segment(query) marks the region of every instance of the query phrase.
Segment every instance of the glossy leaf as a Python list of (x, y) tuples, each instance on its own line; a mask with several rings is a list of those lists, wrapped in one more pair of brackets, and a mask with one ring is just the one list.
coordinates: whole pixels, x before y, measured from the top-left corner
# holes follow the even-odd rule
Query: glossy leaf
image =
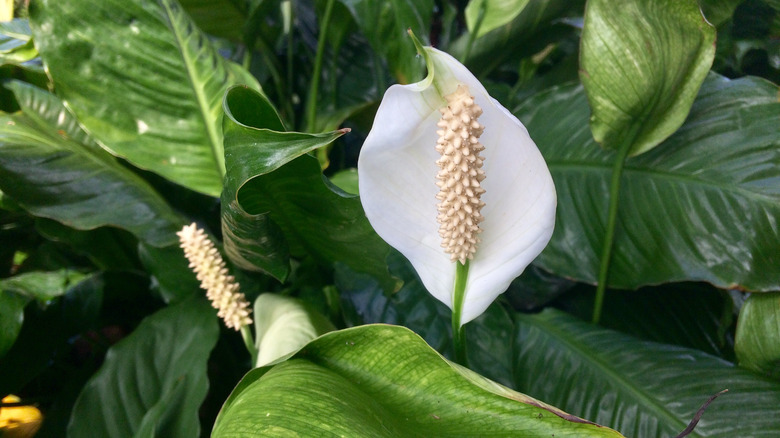
[(544, 436), (620, 437), (618, 433), (571, 416), (485, 379), (466, 369), (447, 362), (412, 332), (402, 327), (376, 325), (353, 328), (327, 334), (313, 341), (285, 362), (253, 370), (239, 384), (225, 404), (212, 432), (213, 438), (261, 436), (288, 434), (389, 437), (405, 436), (410, 437), (523, 436), (527, 437)]
[(519, 316), (516, 341), (518, 349), (515, 371), (516, 388), (575, 414), (589, 418), (618, 430), (625, 435), (647, 438), (675, 436), (684, 429), (702, 404), (711, 396), (725, 389), (730, 390), (709, 406), (695, 430), (690, 436), (723, 437), (745, 436), (764, 437), (776, 436), (780, 431), (776, 408), (780, 402), (780, 384), (736, 367), (731, 363), (695, 350), (648, 342), (643, 342), (629, 336), (588, 324), (559, 311), (547, 310), (540, 314)]
[[(360, 272), (368, 272), (383, 280), (383, 286), (390, 290), (394, 289), (394, 281), (388, 276), (385, 261), (389, 248), (375, 233), (366, 219), (358, 198), (343, 192), (328, 182), (323, 176), (317, 160), (306, 153), (330, 143), (348, 131), (343, 130), (320, 134), (309, 134), (293, 132), (280, 132), (281, 123), (269, 113), (267, 118), (258, 117), (269, 104), (261, 95), (247, 88), (233, 88), (226, 97), (225, 138), (226, 162), (228, 170), (223, 198), (223, 223), (253, 220), (271, 220), (280, 230), (293, 255), (311, 254), (320, 259), (331, 262), (341, 261)], [(225, 246), (234, 245), (244, 250), (254, 245), (270, 248), (269, 252), (253, 251), (258, 268), (270, 273), (286, 262), (285, 254), (277, 250), (280, 236), (273, 232), (252, 235), (233, 225), (224, 235), (238, 234), (249, 241), (249, 245), (237, 239), (226, 240)], [(242, 217), (224, 207), (234, 203), (241, 212)], [(255, 229), (251, 222), (245, 230)], [(276, 277), (283, 280), (285, 273)], [(265, 264), (265, 259), (271, 259), (271, 263)], [(249, 108), (258, 108), (255, 113)]]
[(740, 312), (737, 328), (735, 349), (740, 366), (771, 377), (780, 380), (780, 292), (762, 294), (752, 294), (744, 304)]
[(37, 46), (60, 95), (77, 116), (80, 122), (104, 147), (141, 168), (150, 170), (191, 189), (214, 196), (221, 192), (224, 164), (220, 122), (222, 97), (229, 86), (242, 83), (259, 89), (254, 78), (238, 66), (223, 59), (175, 1), (163, 0), (159, 2), (110, 0), (97, 3), (85, 0), (63, 2), (56, 0), (40, 0), (30, 6), (31, 25)]
[(198, 409), (206, 394), (208, 387), (206, 363), (219, 333), (215, 313), (204, 300), (189, 300), (159, 311), (144, 319), (132, 334), (110, 349), (101, 368), (84, 387), (74, 407), (68, 430), (69, 437), (199, 436)]
[(716, 31), (702, 16), (697, 0), (630, 0), (622, 2), (618, 9), (611, 0), (592, 0), (587, 2), (580, 51), (580, 75), (592, 110), (591, 129), (597, 142), (609, 149), (629, 148), (629, 155), (637, 155), (653, 148), (678, 129), (685, 119), (714, 58)]
[[(687, 280), (706, 281), (723, 288), (740, 287), (750, 290), (777, 290), (780, 286), (780, 275), (777, 249), (780, 245), (780, 235), (774, 223), (780, 215), (780, 192), (775, 182), (780, 176), (780, 136), (777, 129), (780, 105), (777, 101), (777, 86), (757, 78), (730, 80), (713, 74), (704, 84), (685, 125), (655, 150), (626, 161), (618, 217), (620, 231), (616, 237), (609, 283), (610, 287), (630, 289), (644, 285)], [(567, 86), (553, 89), (528, 101), (514, 112), (525, 124), (542, 152), (553, 175), (559, 196), (556, 228), (550, 243), (537, 261), (543, 268), (556, 274), (595, 284), (604, 229), (603, 215), (608, 203), (607, 196), (614, 155), (596, 146), (586, 127), (589, 113), (582, 87)]]
[(313, 339), (335, 329), (330, 321), (297, 299), (276, 294), (267, 293), (259, 296), (254, 303), (254, 324), (256, 344), (258, 355), (255, 367), (265, 366), (284, 356), (297, 351)]
[(416, 59), (416, 50), (407, 32), (410, 28), (418, 36), (426, 35), (431, 26), (432, 14), (435, 3), (431, 0), (394, 0), (387, 2), (381, 2), (369, 0), (340, 0), (350, 11), (374, 50), (383, 55), (393, 75), (399, 83), (405, 84), (414, 82), (420, 79), (422, 75), (422, 65)]
[(465, 16), (468, 29), (472, 33), (476, 32), (475, 37), (478, 38), (489, 32), (510, 22), (521, 13), (530, 0), (470, 0), (465, 10)]
[(147, 182), (120, 164), (96, 145), (79, 127), (75, 119), (55, 96), (41, 89), (19, 82), (6, 85), (14, 91), (24, 114), (0, 115), (0, 188), (33, 215), (54, 219), (73, 228), (84, 230), (105, 226), (113, 226), (125, 229), (152, 245), (164, 245), (176, 241), (175, 232), (183, 221)]

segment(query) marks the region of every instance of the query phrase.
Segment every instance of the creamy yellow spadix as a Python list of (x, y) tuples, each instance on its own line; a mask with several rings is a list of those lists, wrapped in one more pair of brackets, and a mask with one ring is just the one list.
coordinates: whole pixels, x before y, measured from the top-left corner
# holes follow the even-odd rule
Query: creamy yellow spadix
[(438, 124), (436, 150), (442, 155), (436, 162), (440, 169), (436, 177), (439, 193), (435, 196), (439, 200), (437, 219), (440, 225), (439, 234), (442, 239), (442, 246), (447, 253), (451, 255), (451, 260), (465, 264), (467, 259), (471, 260), (479, 242), (480, 224), (483, 219), (480, 211), (485, 204), (480, 198), (484, 191), (480, 183), (486, 177), (483, 168), (483, 159), (479, 154), (485, 148), (478, 140), (485, 128), (477, 120), (483, 111), (475, 102), (466, 85), (459, 85), (455, 93), (446, 96), (447, 105), (440, 109), (442, 116)]
[(446, 53), (427, 47), (421, 50), (428, 68), (428, 75), (422, 82), (406, 85), (393, 85), (386, 91), (376, 115), (373, 126), (362, 147), (358, 163), (360, 198), (367, 217), (378, 234), (410, 261), (427, 290), (453, 310), (456, 269), (467, 270), (459, 324), (464, 324), (480, 315), (538, 255), (550, 239), (555, 219), (556, 197), (553, 182), (544, 160), (525, 128), (514, 116), (489, 95), (483, 86), (463, 65)]

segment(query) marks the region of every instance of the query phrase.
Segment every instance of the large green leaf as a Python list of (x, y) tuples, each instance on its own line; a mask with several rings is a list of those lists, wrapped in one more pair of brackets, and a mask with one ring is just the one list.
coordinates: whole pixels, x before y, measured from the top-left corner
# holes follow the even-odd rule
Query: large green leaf
[[(712, 74), (705, 82), (686, 122), (680, 130), (654, 150), (626, 161), (618, 214), (619, 233), (616, 237), (609, 285), (618, 288), (634, 288), (644, 285), (686, 280), (703, 280), (720, 287), (742, 287), (749, 290), (777, 290), (780, 286), (780, 231), (775, 224), (780, 216), (780, 191), (776, 182), (780, 176), (780, 133), (777, 129), (780, 107), (777, 101), (778, 86), (756, 78), (730, 80)], [(577, 85), (553, 89), (527, 101), (514, 113), (523, 121), (545, 157), (554, 179), (558, 195), (556, 229), (549, 245), (537, 261), (546, 269), (559, 275), (595, 284), (604, 229), (604, 217), (614, 154), (603, 150), (594, 143), (587, 126), (589, 112), (583, 89)]]
[(623, 0), (618, 9), (611, 0), (589, 0), (586, 6), (580, 53), (580, 76), (592, 109), (591, 128), (597, 142), (610, 149), (628, 149), (630, 155), (636, 155), (653, 148), (678, 129), (683, 122), (714, 59), (716, 30), (703, 18), (696, 0)]
[(780, 293), (752, 294), (744, 304), (740, 312), (736, 334), (735, 347), (740, 366), (780, 379)]
[(403, 327), (375, 325), (357, 327), (327, 334), (313, 341), (285, 362), (273, 366), (255, 369), (244, 378), (226, 402), (212, 432), (213, 437), (279, 436), (284, 435), (400, 437), (541, 436), (617, 437), (621, 435), (612, 430), (582, 420), (494, 383), (445, 360), (414, 333)]
[(184, 222), (147, 182), (120, 164), (91, 140), (78, 126), (75, 120), (57, 97), (41, 89), (19, 82), (6, 85), (13, 90), (23, 110), (23, 114), (0, 114), (0, 188), (33, 215), (54, 219), (71, 227), (83, 230), (109, 225), (125, 229), (152, 245), (170, 244), (176, 240), (175, 232)]
[(674, 436), (685, 428), (701, 405), (711, 396), (725, 389), (730, 390), (710, 405), (691, 437), (772, 437), (780, 434), (780, 418), (776, 415), (780, 400), (780, 384), (736, 367), (731, 363), (695, 350), (648, 342), (643, 342), (629, 336), (588, 324), (559, 311), (548, 310), (537, 315), (518, 316), (516, 344), (518, 348), (515, 372), (517, 389), (573, 413), (617, 429), (626, 435), (645, 438)]
[[(230, 246), (248, 250), (254, 258), (242, 257), (260, 268), (283, 280), (288, 272), (276, 269), (288, 260), (280, 249), (279, 238), (288, 244), (293, 255), (309, 254), (329, 262), (343, 262), (357, 271), (369, 273), (379, 279), (387, 290), (394, 290), (395, 284), (388, 274), (385, 259), (390, 249), (375, 233), (365, 217), (358, 197), (341, 191), (323, 177), (318, 161), (306, 153), (330, 143), (348, 131), (343, 130), (320, 134), (309, 134), (293, 132), (280, 132), (281, 124), (268, 109), (268, 102), (259, 94), (246, 88), (238, 87), (230, 90), (226, 97), (224, 130), (227, 171), (225, 192), (223, 196), (223, 223), (232, 225), (224, 231), (226, 252), (233, 262), (237, 261)], [(264, 231), (263, 221), (272, 221), (275, 225), (266, 232), (251, 234), (247, 230)], [(232, 224), (247, 225), (244, 229)], [(235, 239), (233, 235), (240, 235), (243, 239)], [(268, 252), (261, 251), (264, 246)]]
[(174, 0), (112, 0), (97, 2), (86, 0), (61, 1), (55, 0), (38, 0), (30, 5), (31, 24), (37, 46), (60, 95), (82, 124), (104, 147), (141, 168), (150, 170), (191, 189), (214, 196), (221, 192), (224, 165), (220, 122), (222, 96), (230, 85), (243, 83), (258, 89), (257, 81), (244, 70), (222, 58), (203, 34)]
[(407, 30), (411, 29), (418, 37), (423, 38), (428, 34), (431, 24), (434, 2), (430, 0), (394, 0), (385, 2), (369, 0), (340, 0), (351, 12), (362, 31), (375, 51), (382, 54), (396, 80), (400, 83), (412, 83), (422, 78), (422, 66), (416, 58), (416, 50), (411, 40), (407, 35)]
[(199, 435), (198, 409), (207, 392), (206, 362), (217, 340), (219, 330), (214, 312), (205, 301), (192, 299), (166, 308), (143, 320), (133, 333), (110, 349), (102, 367), (84, 387), (74, 407), (68, 430), (69, 437), (193, 437)]
[(508, 23), (518, 16), (529, 2), (529, 0), (470, 0), (465, 10), (465, 17), (469, 32), (474, 33), (477, 39), (487, 33)]

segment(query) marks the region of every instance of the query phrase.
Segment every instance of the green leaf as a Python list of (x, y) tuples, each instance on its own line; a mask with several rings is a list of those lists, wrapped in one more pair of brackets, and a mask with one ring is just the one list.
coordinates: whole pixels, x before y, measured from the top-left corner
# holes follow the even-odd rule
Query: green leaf
[[(243, 29), (247, 19), (248, 11), (250, 2), (245, 0), (179, 0), (180, 4), (187, 12), (197, 26), (205, 32), (213, 35), (238, 41), (242, 39), (243, 35)], [(257, 4), (257, 0), (253, 1)]]
[[(646, 340), (691, 348), (729, 360), (734, 360), (732, 327), (735, 319), (733, 299), (724, 291), (705, 283), (672, 283), (651, 287), (645, 287), (635, 291), (607, 290), (600, 325), (604, 327)], [(584, 320), (591, 319), (595, 292), (593, 287), (582, 285), (558, 302), (559, 307)]]
[(110, 349), (102, 367), (85, 386), (75, 404), (68, 429), (68, 436), (76, 438), (100, 436), (109, 437), (160, 436), (194, 437), (199, 435), (198, 409), (207, 392), (206, 362), (217, 340), (219, 330), (214, 312), (204, 300), (189, 300), (161, 310), (143, 320), (133, 333)]
[(0, 102), (0, 110), (9, 113), (19, 111), (20, 108), (12, 91), (4, 86), (12, 80), (20, 80), (45, 89), (49, 86), (49, 80), (41, 65), (34, 62), (27, 62), (22, 65), (6, 64), (0, 63)]
[(20, 65), (37, 57), (38, 53), (31, 38), (31, 32), (27, 20), (21, 19), (15, 19), (8, 22), (0, 22), (0, 64), (13, 64)]
[(752, 294), (743, 305), (739, 316), (736, 335), (735, 348), (740, 366), (772, 377), (780, 380), (780, 293), (767, 293), (765, 294)]
[[(72, 343), (76, 336), (91, 328), (95, 328), (96, 322), (101, 315), (100, 310), (105, 298), (105, 291), (114, 290), (126, 300), (137, 276), (123, 276), (120, 283), (107, 282), (108, 277), (104, 274), (95, 274), (69, 288), (64, 295), (43, 306), (31, 305), (26, 307), (24, 315), (24, 324), (16, 340), (6, 355), (0, 359), (0, 393), (7, 394), (22, 391), (34, 379), (46, 373), (50, 366), (58, 367), (60, 372), (56, 374), (57, 379), (62, 376), (61, 372), (68, 367), (65, 363), (73, 347)], [(122, 309), (122, 316), (126, 318), (131, 313), (126, 305)], [(102, 314), (104, 321), (108, 315)], [(145, 297), (148, 304), (148, 293)]]
[[(517, 61), (525, 57), (529, 57), (543, 50), (550, 44), (561, 45), (561, 40), (571, 35), (574, 29), (564, 21), (566, 17), (576, 16), (581, 14), (585, 0), (530, 0), (518, 16), (514, 20), (474, 41), (466, 63), (470, 70), (482, 79), (489, 73), (504, 63), (510, 63), (514, 75)], [(464, 34), (451, 45), (449, 52), (458, 58), (462, 57), (469, 42), (470, 35)]]
[(341, 294), (346, 323), (352, 326), (373, 323), (383, 323), (401, 325), (409, 328), (422, 337), (432, 347), (443, 354), (451, 356), (451, 345), (450, 324), (451, 310), (427, 292), (410, 263), (399, 253), (392, 251), (388, 259), (391, 273), (404, 282), (400, 290), (391, 294), (386, 294), (377, 280), (368, 275), (359, 273), (342, 264), (335, 264), (335, 284)]
[(0, 280), (0, 293), (13, 292), (22, 297), (32, 300), (36, 300), (44, 304), (53, 299), (64, 294), (69, 288), (85, 279), (85, 275), (75, 271), (62, 269), (64, 270), (48, 272), (30, 272), (21, 274), (5, 279)]
[(597, 142), (609, 149), (620, 149), (628, 147), (630, 156), (641, 154), (653, 148), (678, 129), (685, 119), (714, 58), (716, 31), (702, 16), (696, 0), (630, 0), (622, 2), (618, 9), (611, 0), (592, 0), (587, 2), (580, 51), (580, 75), (592, 110), (591, 129)]
[(465, 17), (467, 26), (470, 33), (476, 32), (475, 37), (478, 38), (491, 31), (509, 23), (517, 17), (528, 4), (530, 0), (470, 0), (465, 10)]
[[(761, 79), (747, 78), (732, 81), (712, 74), (704, 84), (684, 126), (655, 150), (626, 161), (617, 221), (621, 230), (616, 236), (609, 283), (610, 287), (630, 289), (644, 285), (687, 280), (707, 281), (721, 288), (742, 287), (748, 290), (771, 291), (780, 288), (780, 266), (776, 250), (780, 245), (780, 232), (774, 224), (780, 213), (780, 192), (776, 183), (780, 175), (780, 134), (777, 129), (780, 105), (777, 101), (778, 87)], [(549, 245), (537, 261), (545, 269), (559, 275), (595, 284), (604, 230), (604, 217), (614, 154), (597, 146), (586, 128), (589, 112), (582, 87), (567, 86), (553, 89), (529, 100), (514, 113), (524, 122), (545, 157), (554, 179), (558, 195), (556, 229)]]
[(350, 11), (373, 49), (384, 57), (393, 75), (399, 83), (406, 84), (415, 82), (422, 78), (422, 64), (417, 60), (415, 47), (408, 35), (406, 30), (410, 29), (420, 38), (428, 34), (431, 25), (434, 2), (430, 0), (395, 0), (384, 2), (368, 0), (340, 0)]
[(139, 243), (139, 258), (153, 280), (152, 288), (156, 290), (166, 303), (176, 303), (187, 299), (194, 295), (202, 294), (200, 283), (191, 269), (182, 249), (177, 245), (172, 245), (165, 247), (159, 248)]
[(353, 328), (327, 334), (313, 341), (285, 362), (251, 371), (239, 384), (225, 404), (217, 420), (212, 434), (214, 438), (304, 434), (309, 435), (389, 437), (546, 436), (619, 437), (616, 432), (570, 416), (551, 407), (482, 378), (470, 371), (447, 362), (414, 333), (402, 327), (378, 325)]
[[(341, 191), (324, 178), (317, 160), (306, 153), (330, 143), (348, 131), (343, 130), (320, 134), (311, 134), (276, 131), (282, 124), (264, 109), (269, 103), (259, 94), (247, 88), (232, 88), (226, 97), (225, 142), (227, 173), (222, 215), (225, 224), (237, 223), (224, 231), (226, 252), (241, 268), (245, 266), (233, 258), (232, 246), (251, 250), (258, 268), (270, 273), (278, 272), (276, 267), (286, 263), (286, 255), (280, 249), (279, 237), (273, 227), (267, 233), (251, 235), (245, 231), (252, 229), (263, 230), (263, 221), (272, 221), (281, 232), (293, 255), (311, 254), (321, 260), (345, 263), (357, 271), (369, 273), (379, 279), (387, 290), (393, 290), (395, 283), (388, 274), (385, 259), (390, 249), (375, 233), (366, 219), (358, 198)], [(269, 248), (267, 252), (254, 250), (250, 245)], [(235, 233), (250, 242), (233, 238)], [(286, 271), (278, 277), (281, 281), (287, 275)], [(265, 119), (256, 115), (266, 113)], [(256, 113), (248, 108), (257, 108)]]
[(254, 306), (255, 336), (258, 355), (255, 367), (265, 366), (288, 354), (295, 352), (315, 338), (325, 333), (335, 330), (335, 328), (329, 320), (309, 307), (303, 302), (293, 298), (269, 293), (259, 295), (255, 301)]
[[(32, 40), (32, 32), (27, 19), (16, 18), (6, 22), (0, 22), (0, 34), (17, 40), (23, 43)], [(0, 41), (2, 41), (1, 37)]]
[(76, 115), (82, 125), (108, 150), (141, 168), (150, 170), (188, 188), (214, 196), (221, 192), (224, 164), (220, 121), (222, 97), (229, 86), (240, 83), (259, 88), (255, 79), (240, 67), (223, 59), (212, 46), (208, 39), (173, 0), (161, 0), (157, 2), (112, 0), (95, 3), (87, 0), (62, 1), (40, 0), (30, 6), (31, 25), (37, 46), (60, 95)]
[(731, 363), (695, 350), (641, 341), (629, 336), (588, 324), (559, 311), (547, 310), (537, 315), (519, 315), (517, 319), (516, 386), (519, 390), (558, 406), (570, 412), (619, 430), (626, 435), (645, 438), (674, 436), (685, 428), (701, 405), (711, 396), (725, 389), (730, 390), (709, 406), (691, 437), (777, 436), (780, 431), (776, 410), (780, 402), (780, 384), (735, 367)]
[(128, 232), (114, 227), (101, 227), (93, 230), (83, 231), (73, 229), (53, 220), (38, 217), (35, 221), (35, 229), (39, 234), (47, 239), (69, 247), (73, 252), (86, 256), (99, 270), (128, 271), (138, 270), (140, 266), (135, 248), (138, 244), (138, 240)]
[(349, 169), (344, 169), (336, 173), (329, 178), (331, 182), (340, 189), (348, 193), (357, 195), (359, 193), (357, 168), (347, 168)]
[(0, 358), (2, 358), (14, 343), (22, 327), (24, 316), (24, 308), (28, 300), (18, 294), (4, 291), (0, 288)]
[(113, 226), (125, 229), (152, 245), (165, 245), (176, 241), (175, 231), (180, 228), (183, 221), (154, 190), (148, 183), (122, 165), (100, 148), (79, 128), (75, 119), (55, 96), (43, 90), (21, 82), (14, 82), (6, 86), (14, 91), (25, 113), (9, 115), (0, 114), (0, 189), (33, 215), (54, 219), (73, 228), (84, 230), (105, 226)]
[(716, 27), (719, 27), (730, 19), (738, 5), (745, 0), (700, 0), (702, 11), (707, 20)]

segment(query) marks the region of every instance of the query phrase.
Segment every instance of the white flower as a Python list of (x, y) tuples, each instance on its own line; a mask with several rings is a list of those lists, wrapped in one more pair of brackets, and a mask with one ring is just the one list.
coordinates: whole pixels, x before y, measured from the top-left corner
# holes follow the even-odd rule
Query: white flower
[[(523, 125), (488, 93), (479, 81), (462, 64), (446, 53), (426, 46), (424, 52), (429, 76), (416, 84), (391, 86), (384, 95), (372, 128), (362, 148), (358, 163), (360, 196), (367, 218), (380, 236), (409, 259), (429, 293), (454, 310), (453, 289), (457, 263), (470, 258), (460, 325), (464, 324), (480, 315), (532, 261), (544, 248), (552, 235), (557, 200), (554, 185), (545, 161)], [(467, 173), (473, 174), (464, 187), (480, 186), (454, 206), (461, 210), (465, 204), (476, 209), (476, 213), (460, 214), (462, 220), (479, 226), (477, 231), (472, 225), (462, 237), (464, 247), (458, 243), (448, 252), (441, 246), (452, 246), (445, 216), (453, 205), (439, 205), (448, 195), (439, 193), (449, 176), (441, 174), (449, 167), (450, 171), (464, 170), (461, 160), (471, 158)], [(464, 142), (476, 145), (473, 149), (456, 152), (442, 144), (441, 136), (453, 138), (448, 131), (452, 126), (458, 136), (461, 128), (441, 119), (447, 111), (458, 113), (457, 106), (469, 106), (469, 96), (478, 108), (463, 116), (462, 123), (471, 126), (462, 136)], [(466, 91), (466, 97), (456, 96), (459, 86)]]
[(223, 319), (227, 327), (239, 330), (244, 326), (252, 323), (246, 299), (243, 293), (239, 292), (239, 285), (233, 276), (229, 275), (224, 261), (212, 242), (202, 229), (198, 228), (196, 224), (192, 223), (176, 233), (180, 239), (180, 245), (189, 261), (189, 266), (195, 273), (214, 308), (218, 309), (218, 316)]

